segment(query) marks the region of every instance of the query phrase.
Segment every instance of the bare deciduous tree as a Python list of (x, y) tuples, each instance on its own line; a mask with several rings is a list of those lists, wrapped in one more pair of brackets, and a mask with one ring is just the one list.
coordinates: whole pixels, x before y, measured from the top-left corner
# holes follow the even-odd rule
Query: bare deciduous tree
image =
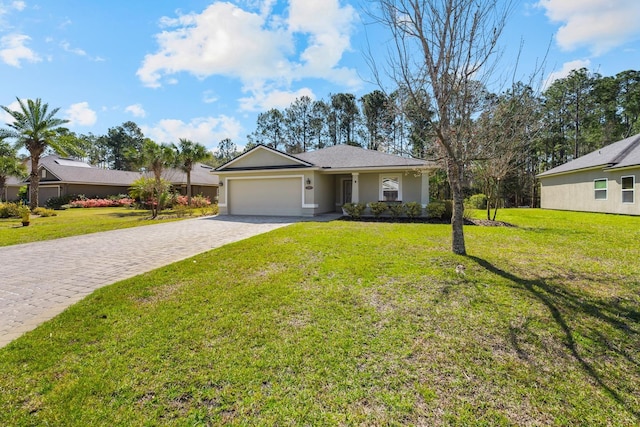
[(398, 87), (403, 87), (416, 102), (424, 98), (422, 91), (426, 90), (431, 100), (431, 109), (425, 111), (425, 120), (429, 123), (441, 152), (443, 165), (446, 171), (453, 198), (452, 239), (452, 251), (457, 254), (466, 254), (463, 226), (463, 185), (466, 167), (472, 154), (470, 149), (474, 144), (473, 125), (476, 103), (477, 86), (485, 84), (491, 76), (497, 55), (498, 42), (512, 8), (512, 1), (483, 0), (377, 0), (378, 12), (373, 12), (376, 20), (390, 31), (392, 36), (392, 46), (389, 50), (387, 71)]

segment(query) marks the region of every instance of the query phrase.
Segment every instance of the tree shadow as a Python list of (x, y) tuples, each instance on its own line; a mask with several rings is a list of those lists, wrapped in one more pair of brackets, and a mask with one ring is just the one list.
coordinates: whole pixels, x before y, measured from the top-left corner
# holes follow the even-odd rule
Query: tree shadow
[[(637, 309), (625, 307), (618, 302), (600, 300), (590, 301), (583, 296), (564, 288), (557, 286), (551, 285), (544, 279), (524, 279), (497, 267), (486, 260), (475, 256), (467, 257), (486, 270), (511, 282), (517, 287), (526, 290), (546, 307), (562, 332), (565, 346), (584, 372), (609, 396), (629, 412), (640, 419), (640, 412), (612, 386), (607, 383), (587, 359), (580, 354), (573, 331), (562, 312), (580, 313), (597, 319), (627, 335), (640, 335), (638, 328), (640, 324), (640, 313)], [(640, 363), (633, 355), (616, 345), (603, 333), (597, 330), (592, 330), (594, 337), (603, 347), (625, 359), (636, 368), (640, 368)], [(509, 340), (518, 355), (526, 361), (529, 357), (519, 342), (516, 329), (510, 327)]]

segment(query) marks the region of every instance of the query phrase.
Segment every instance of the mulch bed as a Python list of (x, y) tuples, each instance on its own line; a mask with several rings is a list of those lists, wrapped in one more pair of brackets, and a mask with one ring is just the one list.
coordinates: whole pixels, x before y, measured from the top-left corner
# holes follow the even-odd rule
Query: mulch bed
[[(418, 223), (441, 224), (450, 224), (450, 220), (435, 219), (422, 217), (416, 218), (411, 218), (403, 217), (399, 218), (383, 217), (378, 218), (372, 217), (353, 218), (348, 216), (343, 216), (339, 219), (344, 221), (365, 222), (394, 223)], [(464, 219), (464, 225), (488, 226), (505, 227), (515, 227), (515, 225), (506, 222), (500, 221), (473, 219)]]

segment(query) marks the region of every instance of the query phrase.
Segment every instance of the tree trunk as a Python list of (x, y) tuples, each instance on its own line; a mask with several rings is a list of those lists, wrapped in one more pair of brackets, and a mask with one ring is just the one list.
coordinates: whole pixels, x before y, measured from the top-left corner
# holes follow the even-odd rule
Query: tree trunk
[(30, 206), (31, 210), (35, 209), (39, 206), (38, 203), (40, 176), (38, 172), (40, 155), (36, 155), (32, 154), (31, 157), (30, 187)]
[(191, 170), (187, 170), (186, 172), (187, 186), (187, 205), (190, 206), (191, 206), (192, 191), (191, 184)]
[(463, 227), (464, 221), (464, 202), (462, 188), (462, 174), (459, 166), (453, 159), (447, 158), (447, 173), (451, 189), (453, 201), (452, 205), (453, 208), (451, 221), (452, 227), (452, 250), (455, 254), (462, 255), (466, 255), (466, 251)]
[(2, 203), (5, 192), (6, 179), (4, 176), (0, 176), (0, 203), (1, 201)]

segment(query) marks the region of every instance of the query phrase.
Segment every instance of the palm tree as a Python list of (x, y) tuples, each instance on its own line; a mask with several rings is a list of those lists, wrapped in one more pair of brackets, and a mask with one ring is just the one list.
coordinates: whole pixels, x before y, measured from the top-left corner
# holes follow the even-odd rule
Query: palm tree
[(166, 181), (161, 178), (164, 171), (175, 163), (175, 154), (172, 146), (165, 144), (158, 144), (150, 139), (146, 138), (143, 142), (141, 149), (139, 151), (132, 149), (127, 151), (126, 156), (131, 163), (136, 166), (153, 173), (154, 179), (153, 184), (146, 183), (145, 185), (150, 185), (150, 191), (155, 201), (155, 205), (152, 204), (152, 216), (154, 219), (163, 208), (169, 194), (170, 185)]
[(0, 202), (2, 201), (2, 197), (5, 191), (6, 180), (9, 176), (22, 177), (26, 176), (26, 168), (22, 162), (17, 158), (17, 150), (9, 145), (7, 142), (2, 141), (2, 135), (0, 135)]
[(5, 106), (0, 106), (5, 111), (14, 118), (14, 122), (6, 124), (12, 129), (4, 135), (16, 139), (18, 147), (22, 146), (29, 152), (31, 164), (30, 179), (30, 206), (32, 210), (38, 207), (38, 198), (40, 178), (38, 171), (40, 158), (47, 148), (51, 148), (55, 151), (64, 155), (64, 151), (57, 143), (54, 137), (62, 130), (61, 126), (69, 121), (55, 117), (59, 107), (49, 111), (48, 103), (43, 104), (39, 98), (34, 101), (30, 99), (25, 102), (17, 98), (21, 109), (15, 111)]
[(192, 192), (191, 185), (191, 172), (195, 163), (205, 160), (211, 157), (211, 153), (201, 144), (192, 142), (191, 140), (180, 138), (178, 147), (174, 145), (176, 153), (178, 167), (186, 173), (187, 183), (187, 202), (189, 206), (191, 203)]

